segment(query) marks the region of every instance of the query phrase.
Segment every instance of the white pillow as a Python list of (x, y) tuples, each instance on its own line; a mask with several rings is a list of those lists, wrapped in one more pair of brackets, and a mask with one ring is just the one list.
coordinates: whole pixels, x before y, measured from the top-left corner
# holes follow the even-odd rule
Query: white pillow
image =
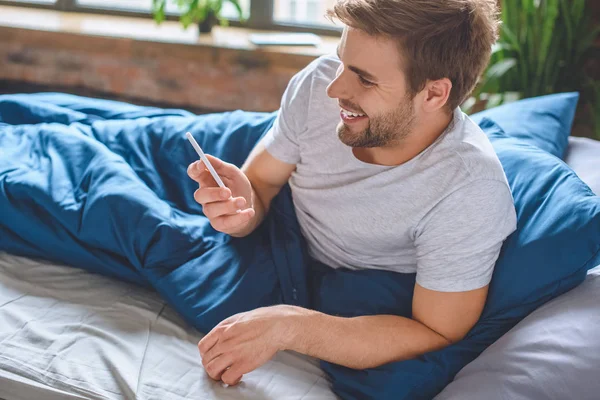
[(600, 141), (578, 137), (570, 137), (568, 146), (565, 157), (565, 161), (592, 190), (595, 194), (600, 195)]
[(578, 287), (539, 308), (523, 320), (459, 372), (453, 380), (434, 400), (563, 400), (567, 399), (588, 400), (600, 400), (600, 266), (588, 273), (586, 280)]

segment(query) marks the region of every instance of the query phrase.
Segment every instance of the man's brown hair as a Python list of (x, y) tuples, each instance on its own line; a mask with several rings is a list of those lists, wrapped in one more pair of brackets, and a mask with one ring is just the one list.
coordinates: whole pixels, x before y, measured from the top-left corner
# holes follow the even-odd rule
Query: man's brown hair
[(451, 110), (457, 107), (469, 96), (489, 61), (492, 46), (497, 39), (499, 26), (497, 0), (338, 0), (334, 7), (326, 13), (331, 18), (336, 18), (346, 25), (363, 31), (370, 35), (376, 36), (381, 35), (397, 40), (401, 57), (405, 65), (403, 70), (407, 77), (408, 89), (413, 97), (424, 88), (427, 80), (449, 78), (453, 84), (447, 105)]

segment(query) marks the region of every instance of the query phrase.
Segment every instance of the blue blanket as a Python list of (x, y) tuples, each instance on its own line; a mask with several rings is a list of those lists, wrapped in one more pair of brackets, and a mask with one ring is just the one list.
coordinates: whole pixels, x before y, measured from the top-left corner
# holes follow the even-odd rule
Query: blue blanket
[[(0, 96), (0, 250), (28, 256), (45, 258), (156, 289), (191, 325), (205, 332), (230, 315), (259, 307), (282, 303), (314, 308), (330, 314), (349, 316), (373, 314), (393, 314), (410, 317), (415, 275), (376, 271), (334, 270), (309, 259), (295, 216), (289, 188), (285, 187), (275, 199), (267, 219), (254, 233), (243, 239), (232, 238), (213, 230), (192, 195), (197, 186), (186, 175), (186, 167), (198, 157), (183, 135), (189, 130), (206, 151), (240, 166), (254, 145), (271, 126), (275, 113), (236, 112), (197, 116), (181, 110), (166, 110), (52, 93), (46, 94)], [(333, 390), (344, 399), (430, 399), (442, 389), (459, 370), (540, 303), (523, 304), (522, 310), (482, 320), (465, 339), (443, 350), (414, 359), (359, 371), (324, 362), (322, 366), (331, 378)], [(581, 272), (563, 291), (581, 281)]]

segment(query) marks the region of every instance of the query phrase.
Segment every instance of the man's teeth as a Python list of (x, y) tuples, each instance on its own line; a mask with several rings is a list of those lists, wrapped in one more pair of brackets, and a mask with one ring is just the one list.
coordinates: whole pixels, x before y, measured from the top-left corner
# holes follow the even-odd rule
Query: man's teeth
[(346, 117), (350, 117), (352, 118), (365, 116), (365, 114), (360, 114), (351, 112), (344, 109), (341, 109), (341, 111)]

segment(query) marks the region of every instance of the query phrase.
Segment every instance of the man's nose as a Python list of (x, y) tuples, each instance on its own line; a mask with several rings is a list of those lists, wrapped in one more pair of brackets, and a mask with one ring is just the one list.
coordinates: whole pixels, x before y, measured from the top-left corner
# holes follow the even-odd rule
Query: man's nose
[(344, 71), (338, 70), (335, 79), (328, 85), (327, 90), (327, 95), (331, 98), (344, 99), (348, 99), (348, 92), (345, 80), (345, 75)]

